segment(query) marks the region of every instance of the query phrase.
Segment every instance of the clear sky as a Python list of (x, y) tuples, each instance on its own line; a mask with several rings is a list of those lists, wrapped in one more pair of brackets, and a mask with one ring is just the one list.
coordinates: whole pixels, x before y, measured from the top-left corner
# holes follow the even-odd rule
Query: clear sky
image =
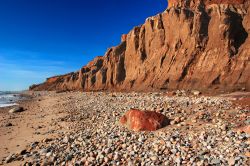
[(48, 77), (55, 75), (62, 74), (78, 70), (89, 61), (98, 55), (104, 55), (107, 48), (119, 44), (121, 34), (127, 33), (135, 26), (143, 23), (147, 17), (155, 15), (165, 10), (167, 6), (167, 0), (0, 0), (0, 90), (23, 90), (28, 88), (31, 84), (43, 82)]

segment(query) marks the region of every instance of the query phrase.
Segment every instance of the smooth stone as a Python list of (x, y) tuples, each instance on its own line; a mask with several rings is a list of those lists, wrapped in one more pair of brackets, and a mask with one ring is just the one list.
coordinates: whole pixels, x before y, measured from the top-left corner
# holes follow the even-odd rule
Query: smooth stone
[(178, 156), (175, 160), (176, 163), (179, 164), (181, 163), (182, 159), (179, 157)]
[(66, 156), (65, 160), (68, 161), (72, 160), (73, 156), (69, 154), (69, 155)]
[(158, 159), (158, 157), (157, 156), (153, 156), (149, 158), (153, 161), (159, 160)]
[(47, 149), (41, 149), (39, 153), (41, 154), (45, 154), (49, 152), (48, 151)]
[(52, 154), (52, 152), (48, 152), (46, 155), (46, 157), (50, 157)]
[(119, 154), (116, 153), (114, 156), (114, 160), (119, 160), (120, 157)]
[(193, 90), (192, 94), (193, 92), (193, 95), (197, 96), (201, 94), (201, 92), (196, 90)]
[(65, 136), (63, 140), (64, 143), (68, 143), (70, 140), (71, 139), (67, 136)]
[(105, 163), (108, 163), (109, 159), (110, 158), (106, 157), (104, 159)]
[(121, 148), (122, 147), (124, 149), (128, 146), (126, 144), (122, 144)]
[(92, 162), (96, 159), (93, 157), (88, 157), (87, 160), (88, 162)]
[(6, 127), (10, 127), (14, 125), (12, 123), (8, 123), (4, 126)]
[(6, 163), (9, 163), (13, 161), (14, 160), (13, 155), (14, 154), (10, 154), (5, 160)]
[(25, 155), (27, 152), (27, 150), (25, 149), (21, 151), (20, 154), (21, 155)]
[(38, 144), (38, 142), (33, 142), (30, 146), (33, 148), (37, 146)]
[(231, 166), (235, 165), (235, 159), (236, 158), (232, 157), (228, 160), (228, 164)]
[(218, 159), (214, 159), (210, 162), (213, 164), (220, 164), (221, 162), (222, 161)]
[(24, 108), (22, 107), (14, 107), (16, 108), (12, 108), (10, 111), (9, 109), (9, 113), (14, 113), (23, 112), (24, 110)]

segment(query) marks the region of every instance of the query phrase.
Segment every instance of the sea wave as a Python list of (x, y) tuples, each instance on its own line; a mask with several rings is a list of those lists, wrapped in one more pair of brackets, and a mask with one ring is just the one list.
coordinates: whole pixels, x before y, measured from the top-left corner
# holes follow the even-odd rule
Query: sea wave
[(10, 107), (8, 106), (18, 105), (15, 103), (21, 99), (20, 95), (15, 92), (8, 92), (0, 91), (0, 107)]
[(0, 104), (0, 108), (14, 106), (19, 104), (16, 103), (13, 103), (9, 104)]

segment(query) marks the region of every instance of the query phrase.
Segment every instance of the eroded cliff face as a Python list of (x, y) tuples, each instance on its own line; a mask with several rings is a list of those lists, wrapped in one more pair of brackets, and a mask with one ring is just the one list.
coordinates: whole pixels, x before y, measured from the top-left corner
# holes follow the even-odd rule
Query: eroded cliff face
[(202, 0), (198, 1), (190, 0), (169, 0), (169, 6), (164, 12), (153, 17), (148, 18), (143, 25), (133, 28), (127, 35), (123, 35), (121, 44), (115, 47), (110, 48), (103, 57), (96, 58), (77, 72), (50, 78), (43, 84), (31, 86), (30, 90), (73, 90), (94, 91), (98, 90), (137, 91), (144, 91), (166, 89), (196, 89), (205, 90), (209, 89), (230, 90), (245, 88), (250, 91), (250, 9), (248, 1), (240, 0)]

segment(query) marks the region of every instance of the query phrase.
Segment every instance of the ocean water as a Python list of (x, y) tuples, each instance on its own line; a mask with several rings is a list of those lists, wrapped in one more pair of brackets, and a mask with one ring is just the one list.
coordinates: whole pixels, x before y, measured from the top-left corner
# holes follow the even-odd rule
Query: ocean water
[(3, 107), (7, 107), (11, 106), (16, 105), (18, 104), (16, 102), (21, 99), (21, 97), (19, 93), (17, 92), (12, 92), (0, 91), (0, 108)]

